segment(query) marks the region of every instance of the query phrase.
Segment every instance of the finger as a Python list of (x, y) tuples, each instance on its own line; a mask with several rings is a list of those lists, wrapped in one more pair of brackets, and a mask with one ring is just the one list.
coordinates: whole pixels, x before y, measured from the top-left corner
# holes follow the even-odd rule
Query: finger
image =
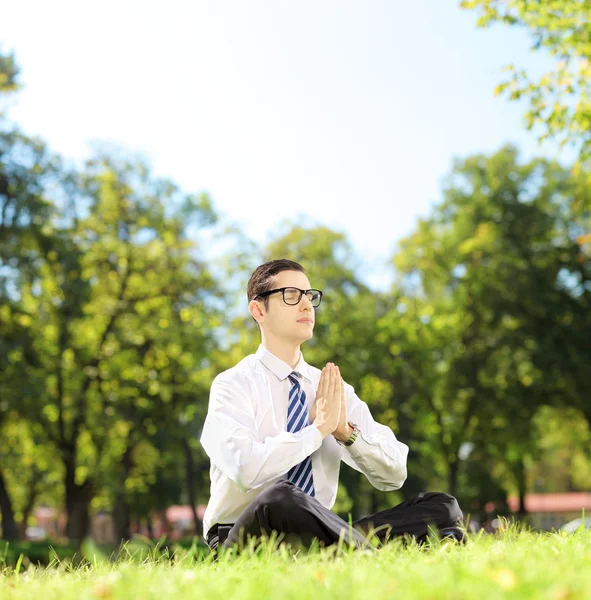
[(345, 383), (343, 379), (339, 377), (340, 381), (341, 391), (340, 395), (341, 401), (341, 422), (346, 423), (348, 419), (347, 408), (346, 392), (345, 387)]
[(340, 374), (340, 371), (337, 367), (336, 371), (337, 387), (337, 395), (339, 399), (339, 401), (341, 405), (341, 412), (343, 409), (343, 397), (344, 389), (343, 382), (342, 378)]
[(322, 370), (316, 394), (316, 398), (323, 398), (326, 396), (327, 372), (327, 367), (325, 366)]
[(334, 403), (335, 411), (337, 415), (337, 420), (336, 427), (338, 427), (343, 417), (342, 405), (341, 398), (341, 380), (339, 372), (338, 367), (334, 366), (333, 372), (334, 382)]
[(326, 374), (324, 369), (322, 369), (322, 373), (320, 375), (320, 379), (318, 382), (318, 387), (316, 390), (316, 396), (314, 399), (314, 406), (319, 405), (317, 406), (322, 406), (326, 397)]
[(341, 396), (341, 398), (344, 402), (345, 398), (345, 385), (344, 381), (340, 372), (340, 369), (337, 367), (338, 376), (339, 380), (339, 384)]
[(327, 365), (324, 370), (323, 375), (322, 387), (321, 389), (322, 393), (321, 395), (323, 399), (328, 399), (330, 391), (330, 367)]
[(338, 383), (338, 378), (336, 375), (336, 368), (333, 364), (329, 373), (330, 380), (329, 378), (329, 393), (332, 400), (335, 401), (336, 398), (339, 398), (336, 396), (338, 389), (337, 387)]

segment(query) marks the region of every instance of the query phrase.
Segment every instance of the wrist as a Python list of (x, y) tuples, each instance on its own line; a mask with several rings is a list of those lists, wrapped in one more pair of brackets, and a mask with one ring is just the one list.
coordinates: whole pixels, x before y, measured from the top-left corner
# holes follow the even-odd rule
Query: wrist
[(323, 439), (325, 438), (332, 433), (325, 423), (314, 423), (315, 427), (319, 430), (321, 434)]
[(354, 431), (354, 427), (352, 427), (350, 423), (346, 423), (345, 427), (342, 431), (340, 430), (335, 431), (333, 434), (337, 441), (344, 443), (349, 440)]
[(344, 439), (336, 438), (339, 444), (347, 447), (352, 445), (355, 441), (360, 433), (359, 429), (355, 423), (348, 422), (349, 434)]

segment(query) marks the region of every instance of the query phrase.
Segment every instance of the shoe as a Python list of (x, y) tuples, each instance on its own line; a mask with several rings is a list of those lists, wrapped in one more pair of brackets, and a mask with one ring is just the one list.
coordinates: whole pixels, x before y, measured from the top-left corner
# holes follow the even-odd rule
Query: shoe
[(440, 538), (441, 536), (442, 541), (448, 539), (453, 539), (461, 543), (466, 543), (467, 537), (464, 531), (457, 527), (450, 527), (448, 528), (444, 528), (439, 530)]

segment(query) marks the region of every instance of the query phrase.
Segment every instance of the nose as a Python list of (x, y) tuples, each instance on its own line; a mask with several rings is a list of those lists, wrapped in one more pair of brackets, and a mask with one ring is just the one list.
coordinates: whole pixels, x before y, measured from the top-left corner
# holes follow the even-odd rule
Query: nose
[(310, 299), (309, 299), (307, 295), (302, 295), (302, 298), (300, 302), (300, 309), (303, 310), (309, 310), (313, 309), (312, 303)]

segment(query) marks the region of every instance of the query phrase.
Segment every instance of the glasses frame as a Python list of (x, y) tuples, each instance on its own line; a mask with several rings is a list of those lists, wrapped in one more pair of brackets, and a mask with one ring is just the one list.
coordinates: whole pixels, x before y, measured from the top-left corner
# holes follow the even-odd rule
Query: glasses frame
[[(282, 294), (284, 303), (289, 306), (295, 306), (299, 304), (304, 294), (308, 294), (310, 292), (315, 292), (319, 294), (320, 298), (317, 305), (312, 304), (313, 307), (316, 308), (321, 304), (323, 293), (321, 290), (316, 289), (312, 288), (307, 290), (303, 290), (299, 288), (292, 286), (288, 286), (267, 291), (257, 295), (254, 299), (256, 300), (260, 298), (263, 299), (273, 294), (281, 292)], [(285, 290), (296, 290), (300, 292), (297, 302), (293, 303), (288, 303), (285, 298)], [(312, 303), (312, 300), (309, 301)]]

